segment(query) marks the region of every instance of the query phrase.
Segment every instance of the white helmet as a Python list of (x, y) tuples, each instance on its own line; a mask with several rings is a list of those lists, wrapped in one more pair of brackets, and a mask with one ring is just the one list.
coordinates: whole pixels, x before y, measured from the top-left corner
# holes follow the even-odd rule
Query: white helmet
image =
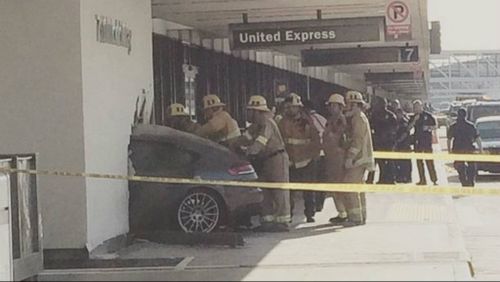
[(346, 106), (344, 97), (342, 95), (338, 94), (332, 94), (326, 104), (328, 105), (331, 104), (335, 103), (339, 104), (343, 106)]
[(263, 96), (257, 95), (253, 96), (251, 96), (249, 102), (247, 106), (247, 109), (269, 112), (270, 111), (267, 105), (267, 101), (266, 100)]

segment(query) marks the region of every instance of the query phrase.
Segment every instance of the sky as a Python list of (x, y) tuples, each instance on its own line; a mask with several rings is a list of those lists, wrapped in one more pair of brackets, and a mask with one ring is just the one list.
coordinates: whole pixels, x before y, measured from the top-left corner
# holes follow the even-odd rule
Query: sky
[(443, 50), (500, 50), (500, 0), (428, 0), (429, 17), (429, 21), (441, 21), (441, 41)]

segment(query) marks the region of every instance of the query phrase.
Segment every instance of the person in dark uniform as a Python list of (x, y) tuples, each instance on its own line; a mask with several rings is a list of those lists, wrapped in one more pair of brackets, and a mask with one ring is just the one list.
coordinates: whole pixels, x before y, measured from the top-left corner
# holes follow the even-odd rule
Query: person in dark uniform
[[(395, 136), (397, 129), (397, 124), (396, 115), (392, 112), (388, 110), (388, 103), (385, 98), (377, 97), (374, 101), (372, 114), (371, 117), (371, 126), (373, 134), (374, 150), (388, 152), (392, 152), (395, 144)], [(380, 172), (378, 184), (394, 184), (395, 180), (394, 161), (386, 159), (377, 159), (376, 162), (379, 165)]]
[[(410, 120), (410, 130), (413, 126), (415, 130), (414, 135), (414, 151), (417, 153), (432, 153), (433, 151), (432, 144), (433, 146), (433, 131), (436, 129), (437, 125), (436, 119), (432, 115), (432, 114), (424, 110), (422, 101), (417, 100), (413, 103), (414, 109), (414, 114)], [(427, 185), (425, 169), (423, 160), (417, 160), (417, 164), (420, 180), (416, 185)], [(431, 180), (436, 186), (438, 181), (434, 161), (432, 160), (426, 160), (426, 164), (430, 175)]]
[[(398, 123), (396, 134), (396, 142), (394, 147), (394, 151), (399, 152), (412, 152), (411, 143), (411, 138), (408, 132), (409, 123), (409, 119), (407, 115), (402, 108), (396, 109), (397, 125)], [(395, 162), (396, 182), (401, 183), (412, 183), (412, 161), (409, 159), (397, 160)]]
[[(474, 143), (477, 143), (481, 152), (482, 150), (482, 143), (478, 132), (474, 124), (467, 120), (467, 111), (461, 107), (458, 111), (457, 121), (450, 126), (447, 136), (448, 142), (447, 141), (448, 151), (454, 154), (472, 154), (475, 150)], [(458, 173), (460, 181), (463, 187), (475, 187), (476, 171), (476, 164), (472, 162), (455, 161), (454, 166)]]
[(396, 100), (391, 101), (390, 106), (388, 107), (390, 111), (394, 112), (396, 115), (396, 111), (402, 108), (401, 103), (398, 99), (394, 99)]
[[(316, 128), (320, 136), (321, 145), (323, 145), (323, 137), (326, 127), (327, 121), (325, 117), (324, 117), (316, 111), (313, 102), (310, 100), (303, 101), (304, 109), (305, 114), (311, 118), (313, 124)], [(326, 183), (327, 180), (325, 162), (325, 153), (323, 149), (320, 152), (320, 157), (317, 161), (316, 172), (316, 180), (320, 183)], [(321, 212), (323, 209), (326, 196), (326, 192), (314, 192), (315, 202), (316, 208), (316, 212)]]

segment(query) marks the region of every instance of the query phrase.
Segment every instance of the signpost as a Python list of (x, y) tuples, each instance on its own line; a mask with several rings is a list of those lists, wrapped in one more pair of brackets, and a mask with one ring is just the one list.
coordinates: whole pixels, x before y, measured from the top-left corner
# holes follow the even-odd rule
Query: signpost
[(230, 45), (232, 50), (259, 49), (268, 49), (274, 47), (294, 45), (300, 45), (309, 46), (318, 44), (362, 42), (381, 42), (381, 30), (383, 34), (383, 17), (370, 17), (366, 18), (346, 19), (313, 20), (278, 22), (263, 22), (255, 23), (229, 24), (230, 34)]
[(402, 0), (389, 0), (386, 9), (386, 39), (394, 41), (397, 40), (408, 40), (412, 38), (411, 31), (411, 14), (410, 7)]
[(306, 67), (317, 66), (339, 65), (362, 64), (389, 63), (397, 63), (418, 62), (419, 58), (418, 46), (409, 46), (407, 47), (379, 47), (357, 48), (325, 49), (310, 50), (312, 49), (302, 51), (302, 65)]

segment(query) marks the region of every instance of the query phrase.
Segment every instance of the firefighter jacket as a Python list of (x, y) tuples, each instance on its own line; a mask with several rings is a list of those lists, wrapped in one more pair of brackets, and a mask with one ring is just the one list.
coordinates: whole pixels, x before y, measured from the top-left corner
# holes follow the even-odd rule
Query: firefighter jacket
[(201, 126), (187, 118), (187, 119), (172, 126), (174, 129), (189, 133), (194, 133), (201, 128)]
[(343, 114), (340, 114), (329, 117), (323, 137), (323, 149), (326, 155), (325, 168), (328, 182), (338, 183), (343, 181), (345, 169), (345, 157), (347, 149), (346, 135), (347, 123), (345, 116)]
[(296, 168), (302, 168), (307, 166), (312, 161), (320, 156), (321, 145), (319, 132), (317, 130), (309, 117), (302, 116), (299, 118), (293, 118), (285, 117), (280, 121), (279, 126), (280, 130), (286, 146), (286, 149), (290, 159), (290, 166)]
[(223, 110), (215, 113), (213, 117), (205, 124), (195, 132), (196, 135), (207, 138), (215, 142), (229, 144), (233, 140), (241, 135), (241, 133), (238, 124), (230, 115), (230, 114)]
[(352, 167), (363, 167), (368, 170), (373, 171), (375, 167), (375, 162), (373, 156), (373, 147), (370, 124), (366, 115), (362, 112), (355, 112), (350, 114), (348, 125), (349, 129), (347, 130), (349, 143), (346, 159), (352, 161)]
[(247, 154), (258, 173), (260, 181), (281, 182), (288, 182), (288, 171), (289, 167), (288, 162), (288, 156), (285, 150), (285, 145), (280, 132), (278, 126), (272, 117), (267, 118), (260, 124), (255, 123), (250, 126), (245, 133), (234, 142), (233, 146), (247, 146)]

